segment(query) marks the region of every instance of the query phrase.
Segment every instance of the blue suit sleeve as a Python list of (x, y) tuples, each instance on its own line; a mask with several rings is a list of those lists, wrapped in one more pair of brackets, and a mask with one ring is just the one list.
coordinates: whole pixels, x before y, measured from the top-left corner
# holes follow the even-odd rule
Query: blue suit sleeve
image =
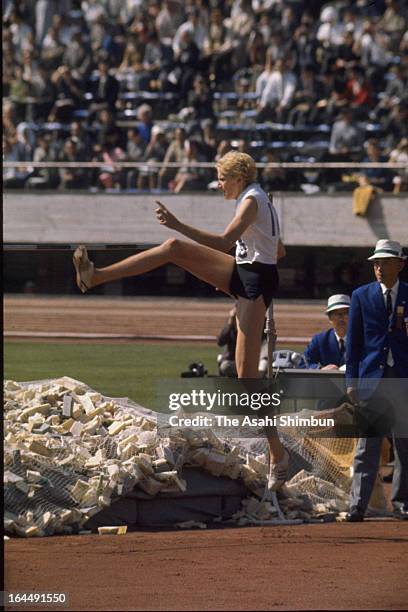
[(316, 336), (314, 336), (309, 344), (306, 348), (304, 352), (304, 356), (306, 363), (305, 367), (311, 369), (318, 369), (320, 366), (321, 358), (319, 345), (318, 340)]
[(363, 333), (363, 323), (360, 297), (355, 291), (352, 296), (348, 325), (347, 338), (346, 365), (346, 378), (348, 386), (354, 386), (356, 385), (351, 383), (359, 378), (359, 365), (361, 357), (361, 352), (363, 345), (364, 334)]

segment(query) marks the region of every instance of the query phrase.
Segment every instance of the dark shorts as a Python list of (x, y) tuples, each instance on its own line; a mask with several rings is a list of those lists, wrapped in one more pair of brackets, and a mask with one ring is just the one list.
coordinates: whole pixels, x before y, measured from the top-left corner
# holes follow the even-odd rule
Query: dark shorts
[(230, 281), (230, 291), (236, 298), (241, 297), (251, 300), (255, 300), (262, 294), (264, 302), (267, 309), (276, 293), (279, 285), (278, 269), (276, 265), (255, 262), (250, 264), (239, 264), (235, 263), (233, 271)]

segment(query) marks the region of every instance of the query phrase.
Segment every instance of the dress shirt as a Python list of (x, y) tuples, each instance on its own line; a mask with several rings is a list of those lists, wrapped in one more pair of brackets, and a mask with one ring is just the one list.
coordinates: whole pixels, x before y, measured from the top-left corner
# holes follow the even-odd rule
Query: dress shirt
[(340, 340), (342, 339), (344, 343), (344, 353), (345, 355), (346, 347), (346, 337), (341, 338), (334, 329), (334, 333), (340, 350)]
[[(393, 313), (395, 309), (396, 299), (397, 299), (399, 284), (399, 280), (398, 280), (391, 289), (392, 313)], [(387, 310), (387, 287), (382, 283), (380, 283), (381, 289), (383, 294), (385, 307)], [(394, 361), (391, 349), (388, 352), (387, 360), (387, 364), (390, 368), (394, 366)], [(391, 321), (392, 315), (391, 313), (390, 319)]]

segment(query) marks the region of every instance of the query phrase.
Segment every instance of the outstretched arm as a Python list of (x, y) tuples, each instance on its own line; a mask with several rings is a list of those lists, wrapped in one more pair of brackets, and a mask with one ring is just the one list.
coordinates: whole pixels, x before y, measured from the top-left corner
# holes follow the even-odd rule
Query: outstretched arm
[(248, 197), (242, 203), (233, 219), (222, 234), (217, 234), (198, 229), (183, 223), (176, 218), (161, 202), (157, 201), (158, 207), (156, 210), (156, 215), (159, 222), (169, 228), (179, 232), (198, 243), (223, 252), (229, 252), (233, 246), (236, 240), (240, 238), (242, 234), (255, 220), (257, 212), (257, 204), (254, 198)]

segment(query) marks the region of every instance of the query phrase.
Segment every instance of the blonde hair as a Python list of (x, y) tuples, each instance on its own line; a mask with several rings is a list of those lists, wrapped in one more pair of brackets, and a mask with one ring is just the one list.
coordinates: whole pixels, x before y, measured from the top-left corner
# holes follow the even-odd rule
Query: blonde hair
[(219, 172), (225, 173), (227, 175), (236, 177), (239, 176), (243, 178), (247, 185), (256, 181), (257, 174), (257, 170), (254, 159), (249, 155), (245, 153), (234, 151), (230, 151), (218, 160), (216, 166)]

